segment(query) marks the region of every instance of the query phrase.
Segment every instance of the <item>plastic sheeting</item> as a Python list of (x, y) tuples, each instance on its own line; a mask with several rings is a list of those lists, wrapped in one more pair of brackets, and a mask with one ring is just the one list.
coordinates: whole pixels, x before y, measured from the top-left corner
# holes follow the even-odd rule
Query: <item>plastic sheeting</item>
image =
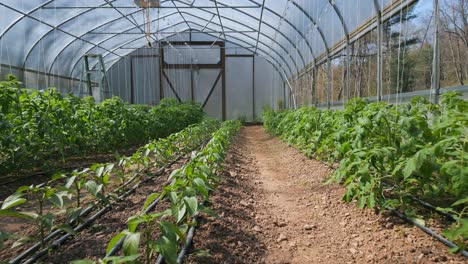
[[(220, 38), (231, 42), (263, 57), (276, 65), (289, 76), (299, 71), (342, 40), (361, 25), (375, 16), (377, 10), (383, 10), (393, 1), (389, 0), (265, 0), (199, 0), (195, 1), (175, 0), (161, 0), (161, 8), (151, 9), (150, 16), (152, 20), (152, 41), (162, 40), (187, 30), (202, 31), (216, 38)], [(103, 55), (107, 67), (148, 43), (143, 33), (144, 19), (141, 8), (137, 7), (132, 0), (0, 0), (0, 17), (5, 18), (0, 20), (0, 62), (4, 64), (41, 71), (50, 74), (79, 77), (78, 66), (81, 57), (88, 53), (97, 53)], [(399, 0), (395, 3), (409, 2)]]

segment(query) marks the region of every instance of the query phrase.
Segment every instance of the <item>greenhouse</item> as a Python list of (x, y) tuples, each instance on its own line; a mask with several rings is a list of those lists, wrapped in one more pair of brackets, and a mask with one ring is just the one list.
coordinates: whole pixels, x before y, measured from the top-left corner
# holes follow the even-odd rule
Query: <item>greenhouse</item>
[(0, 263), (390, 263), (466, 263), (468, 256), (468, 42), (468, 2), (464, 0), (0, 0)]

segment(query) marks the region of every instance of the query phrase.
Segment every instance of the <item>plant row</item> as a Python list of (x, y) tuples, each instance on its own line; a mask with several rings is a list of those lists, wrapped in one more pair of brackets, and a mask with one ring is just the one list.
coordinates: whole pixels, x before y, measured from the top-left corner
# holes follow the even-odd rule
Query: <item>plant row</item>
[(155, 107), (143, 105), (129, 105), (117, 96), (97, 104), (92, 96), (81, 99), (72, 95), (62, 95), (54, 89), (39, 90), (19, 88), (20, 84), (14, 76), (8, 75), (6, 81), (0, 82), (0, 175), (44, 165), (47, 161), (56, 159), (64, 161), (67, 157), (99, 152), (106, 152), (132, 145), (143, 143), (149, 140), (167, 136), (191, 124), (199, 122), (203, 117), (203, 112), (200, 106), (189, 103), (178, 103), (173, 99), (164, 99)]
[[(216, 214), (206, 206), (210, 191), (214, 190), (219, 180), (217, 174), (221, 171), (227, 149), (241, 125), (239, 121), (227, 121), (222, 124), (220, 129), (214, 133), (212, 138), (202, 150), (194, 154), (191, 160), (181, 168), (173, 171), (169, 178), (170, 183), (164, 186), (161, 193), (154, 193), (148, 197), (143, 206), (142, 212), (128, 219), (128, 228), (112, 238), (108, 245), (107, 252), (111, 251), (123, 239), (123, 256), (109, 256), (100, 260), (99, 263), (139, 263), (138, 260), (145, 263), (151, 263), (159, 253), (159, 259), (171, 264), (178, 263), (178, 253), (185, 242), (188, 229), (196, 224), (194, 218), (201, 212), (211, 215)], [(168, 203), (169, 207), (165, 211), (152, 212), (146, 208), (158, 201)], [(97, 263), (90, 260), (79, 260), (72, 263)]]
[[(216, 120), (204, 119), (201, 123), (189, 126), (181, 131), (164, 138), (154, 140), (140, 148), (132, 156), (119, 158), (116, 163), (96, 164), (81, 171), (75, 171), (69, 174), (57, 173), (45, 184), (26, 186), (19, 187), (14, 194), (5, 199), (0, 210), (0, 217), (14, 217), (24, 219), (35, 226), (37, 236), (27, 237), (20, 234), (9, 234), (0, 231), (0, 247), (4, 240), (9, 238), (18, 240), (12, 247), (31, 241), (39, 241), (41, 248), (45, 246), (46, 234), (54, 230), (61, 230), (67, 232), (72, 232), (73, 227), (80, 223), (84, 213), (91, 207), (102, 206), (118, 200), (118, 194), (125, 192), (133, 183), (135, 187), (143, 176), (152, 177), (154, 169), (162, 166), (189, 152), (207, 141), (218, 128), (219, 124)], [(60, 223), (55, 222), (60, 212), (66, 212), (66, 223)], [(25, 204), (36, 209), (32, 212), (27, 212), (23, 209)], [(84, 206), (83, 202), (84, 198), (94, 201)]]
[(468, 236), (468, 102), (460, 98), (461, 94), (450, 92), (442, 96), (441, 104), (434, 104), (421, 97), (414, 98), (409, 104), (399, 105), (392, 105), (384, 102), (370, 103), (363, 99), (354, 99), (347, 102), (344, 110), (331, 111), (305, 107), (295, 110), (289, 110), (277, 112), (266, 110), (263, 117), (266, 129), (302, 151), (308, 156), (334, 163), (339, 161), (339, 165), (329, 182), (341, 182), (347, 189), (343, 199), (348, 202), (356, 199), (359, 207), (377, 207), (381, 209), (398, 208), (410, 216), (417, 217), (409, 205), (412, 197), (420, 197), (440, 207), (439, 209), (452, 213), (457, 221), (450, 229), (444, 231), (444, 235), (461, 247), (467, 246), (464, 242)]

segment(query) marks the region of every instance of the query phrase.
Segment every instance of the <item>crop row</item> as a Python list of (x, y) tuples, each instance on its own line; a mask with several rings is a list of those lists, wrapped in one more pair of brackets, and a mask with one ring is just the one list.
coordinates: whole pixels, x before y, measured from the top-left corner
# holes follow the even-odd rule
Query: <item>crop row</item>
[(70, 95), (62, 95), (54, 89), (41, 90), (25, 89), (19, 88), (20, 84), (14, 76), (8, 75), (6, 81), (0, 82), (0, 174), (12, 173), (45, 165), (50, 160), (64, 160), (71, 156), (80, 156), (91, 153), (114, 151), (127, 146), (144, 143), (149, 140), (167, 136), (191, 124), (199, 122), (203, 117), (203, 112), (200, 106), (189, 103), (180, 104), (173, 99), (162, 100), (159, 105), (154, 107), (143, 105), (129, 105), (117, 96), (97, 104), (92, 97), (80, 98)]
[(411, 217), (418, 217), (409, 205), (414, 196), (427, 200), (454, 216), (456, 223), (442, 233), (462, 248), (466, 247), (465, 242), (468, 236), (468, 102), (460, 98), (460, 94), (453, 92), (442, 95), (441, 104), (433, 104), (421, 97), (414, 98), (411, 103), (403, 105), (392, 105), (384, 102), (370, 103), (362, 99), (354, 99), (347, 102), (343, 111), (320, 110), (310, 107), (276, 112), (269, 110), (264, 112), (265, 127), (270, 132), (281, 137), (285, 141), (301, 150), (308, 156), (334, 163), (339, 161), (339, 165), (329, 182), (340, 182), (348, 188), (343, 198), (347, 203), (355, 199), (360, 207), (377, 207), (381, 209), (398, 208)]
[[(27, 237), (21, 234), (9, 234), (0, 231), (0, 247), (5, 239), (18, 239), (12, 246), (17, 246), (23, 243), (31, 241), (40, 241), (32, 247), (37, 249), (46, 247), (46, 242), (52, 238), (46, 234), (51, 232), (57, 235), (63, 232), (75, 233), (73, 228), (82, 222), (85, 215), (90, 213), (91, 209), (109, 205), (119, 200), (120, 195), (138, 187), (143, 177), (149, 178), (155, 175), (154, 170), (159, 168), (196, 148), (211, 138), (212, 134), (220, 126), (217, 121), (207, 119), (199, 123), (188, 127), (165, 138), (154, 140), (142, 147), (130, 157), (121, 157), (116, 163), (97, 164), (81, 171), (77, 171), (67, 174), (57, 173), (45, 184), (18, 187), (17, 191), (3, 202), (0, 211), (0, 216), (7, 217), (14, 217), (24, 219), (35, 227), (37, 236)], [(54, 223), (60, 212), (66, 212), (66, 223)], [(35, 208), (35, 212), (27, 212), (23, 209), (26, 204), (31, 208)], [(84, 205), (82, 201), (91, 199), (96, 201)]]
[[(169, 178), (168, 184), (163, 187), (161, 193), (152, 193), (146, 200), (140, 213), (128, 218), (128, 228), (112, 238), (108, 245), (107, 256), (97, 262), (102, 263), (137, 263), (138, 258), (145, 263), (152, 263), (153, 258), (159, 254), (157, 263), (165, 262), (170, 264), (179, 263), (181, 256), (178, 257), (178, 253), (185, 244), (188, 230), (196, 225), (195, 217), (201, 212), (211, 215), (216, 215), (206, 206), (210, 191), (214, 190), (219, 180), (217, 174), (221, 171), (227, 148), (240, 127), (240, 121), (227, 121), (222, 124), (220, 129), (214, 133), (212, 138), (202, 150), (193, 155), (191, 160), (181, 168), (173, 171)], [(158, 202), (168, 202), (167, 210), (156, 212), (151, 211)], [(114, 256), (110, 255), (120, 243), (123, 250), (124, 256)], [(72, 262), (78, 264), (98, 263), (91, 260), (80, 260)], [(141, 257), (138, 253), (144, 252)]]

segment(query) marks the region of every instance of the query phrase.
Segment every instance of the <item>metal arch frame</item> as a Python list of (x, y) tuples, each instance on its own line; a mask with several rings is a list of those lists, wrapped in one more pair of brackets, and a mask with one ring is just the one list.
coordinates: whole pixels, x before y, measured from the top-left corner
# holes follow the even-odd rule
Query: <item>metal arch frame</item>
[(190, 27), (190, 26), (185, 18), (181, 12), (179, 8), (175, 3), (174, 0), (170, 0), (171, 2), (174, 6), (179, 14), (180, 15), (187, 26), (189, 29)]
[[(0, 35), (0, 38), (3, 38), (4, 35), (19, 22), (24, 18), (27, 17), (26, 15), (21, 13), (20, 12), (21, 16), (15, 20), (8, 26), (6, 28)], [(49, 4), (55, 1), (56, 0), (48, 0), (48, 1), (34, 8), (28, 12), (26, 14), (29, 15)], [(10, 6), (6, 6), (7, 8)], [(12, 10), (16, 12), (16, 11), (12, 9)], [(113, 0), (116, 1), (118, 0)], [(19, 13), (18, 11), (17, 13)]]
[[(252, 55), (256, 55), (265, 59), (277, 72), (279, 76), (282, 80), (284, 82), (286, 81), (285, 77), (281, 74), (283, 72), (284, 75), (284, 70), (280, 63), (273, 57), (267, 55), (269, 54), (264, 51), (265, 50), (258, 48), (262, 52), (266, 55), (262, 55), (258, 53), (254, 53), (252, 49), (248, 48), (242, 46), (237, 43), (228, 40), (224, 40), (228, 43), (231, 43), (242, 48), (252, 52)], [(185, 33), (189, 31), (196, 31), (194, 32), (205, 34), (212, 37), (216, 38), (217, 36), (210, 33), (206, 33), (202, 31), (195, 29), (191, 28), (181, 32)], [(114, 65), (116, 63), (122, 59), (123, 58), (116, 58), (118, 59), (113, 59), (114, 62), (107, 67), (109, 71)], [(130, 51), (123, 56), (125, 57), (139, 49), (135, 49), (135, 50)], [(248, 43), (235, 37), (231, 37), (241, 42), (243, 42), (246, 44), (250, 44)], [(195, 24), (199, 26), (201, 26), (198, 24), (193, 22), (189, 22)], [(173, 36), (172, 34), (171, 36), (164, 37), (167, 38)], [(179, 22), (179, 24), (185, 23), (183, 22)], [(141, 39), (142, 37), (138, 38)], [(144, 46), (140, 47), (143, 48)], [(270, 61), (273, 60), (274, 62)], [(132, 40), (135, 41), (137, 40)]]
[[(267, 38), (276, 44), (282, 49), (284, 50), (294, 64), (295, 67), (298, 72), (299, 68), (296, 62), (289, 52), (288, 54), (287, 49), (277, 41), (264, 33), (259, 33), (263, 36)], [(255, 41), (256, 41), (256, 39), (244, 33), (240, 32), (237, 34), (240, 34), (249, 38)], [(201, 20), (207, 21), (206, 19), (193, 14), (187, 14), (192, 16)], [(244, 26), (250, 29), (255, 31), (255, 29), (247, 25), (241, 24)], [(305, 62), (304, 57), (303, 59), (302, 54), (300, 54), (300, 57), (304, 65)], [(222, 16), (221, 17), (228, 20), (233, 21), (232, 19)], [(215, 25), (219, 26), (221, 25), (214, 23), (216, 22), (210, 22)], [(232, 28), (225, 26), (225, 28), (233, 30), (232, 29)], [(290, 42), (293, 47), (295, 47), (291, 40)], [(284, 59), (278, 52), (277, 54), (285, 60)], [(267, 44), (263, 42), (262, 42), (261, 43), (265, 45)], [(289, 40), (290, 39), (285, 36), (285, 38)], [(204, 10), (206, 12), (211, 13), (211, 12)]]
[[(265, 0), (263, 0), (262, 5), (260, 17), (259, 21), (258, 32), (256, 44), (255, 52), (255, 54), (258, 48), (258, 45), (260, 34), (262, 23), (264, 10)], [(312, 55), (313, 57), (313, 54)]]
[[(71, 41), (66, 45), (64, 45), (54, 59), (49, 67), (48, 72), (49, 73), (51, 72), (54, 65), (60, 55), (71, 45), (76, 41), (76, 39)], [(80, 37), (84, 36), (90, 32), (99, 28), (103, 26), (105, 26), (118, 20), (124, 19), (122, 18), (124, 17), (119, 17), (112, 20), (106, 22), (97, 26), (86, 32), (80, 35)], [(115, 34), (110, 37), (106, 38), (102, 41), (98, 42), (98, 44), (87, 50), (87, 52), (93, 48), (97, 47), (103, 43), (104, 42), (118, 35), (119, 34)], [(177, 12), (173, 12), (162, 17), (159, 17), (158, 20), (164, 18), (177, 14)], [(135, 29), (135, 27), (132, 27), (124, 31), (121, 32), (123, 33)], [(129, 14), (134, 14), (142, 11), (140, 10), (139, 10)], [(157, 20), (153, 20), (152, 22), (156, 21)]]
[(338, 16), (342, 26), (343, 30), (345, 34), (346, 38), (349, 38), (349, 32), (340, 10), (339, 9), (334, 2), (336, 0), (328, 0), (329, 4), (330, 4), (337, 15)]
[[(40, 40), (44, 39), (46, 35), (47, 35), (54, 30), (58, 30), (67, 35), (71, 36), (75, 39), (65, 46), (67, 47), (73, 43), (77, 40), (80, 40), (92, 45), (95, 47), (99, 47), (105, 50), (110, 51), (107, 49), (99, 46), (102, 42), (97, 45), (88, 41), (82, 39), (82, 36), (86, 35), (89, 31), (84, 34), (80, 35), (79, 37), (66, 31), (62, 30), (57, 27), (51, 26), (44, 22), (38, 21), (44, 24), (51, 27), (52, 29), (43, 35)], [(30, 14), (49, 4), (53, 2), (53, 0), (51, 0), (37, 7), (32, 10), (27, 14), (7, 5), (3, 5), (10, 9), (24, 15), (20, 18), (18, 18), (16, 22), (9, 26), (7, 30), (2, 34), (6, 34), (8, 30), (14, 26), (17, 22), (26, 17), (36, 20), (38, 20), (34, 17), (30, 16)], [(236, 8), (233, 9), (258, 21), (259, 21), (260, 25), (263, 24), (267, 25), (274, 30), (278, 31), (277, 29), (265, 22), (258, 19), (247, 13)], [(300, 51), (289, 38), (280, 32), (282, 36), (288, 40), (291, 44), (298, 52), (301, 56), (304, 66), (305, 62)], [(97, 8), (89, 9), (71, 18), (66, 20), (67, 22), (81, 15), (96, 9)], [(297, 31), (300, 36), (303, 37), (302, 32), (300, 31), (292, 24), (286, 19), (285, 20), (292, 28)], [(50, 67), (48, 72), (50, 73), (56, 61), (56, 58), (62, 53), (64, 49), (62, 49), (58, 54), (52, 63)], [(274, 14), (274, 15), (279, 16), (276, 12), (267, 7), (262, 6), (267, 10)], [(293, 59), (289, 53), (287, 53), (290, 57), (291, 61), (296, 65), (296, 69), (299, 70), (295, 60)], [(210, 13), (210, 12), (205, 9), (197, 8), (199, 10)], [(104, 6), (115, 1), (106, 1), (106, 5), (105, 3)], [(309, 48), (311, 49), (309, 42), (304, 38)], [(33, 48), (28, 51), (27, 58), (33, 49)], [(27, 62), (26, 57), (22, 64), (25, 65)], [(220, 19), (223, 18), (228, 19), (228, 18), (219, 15)], [(37, 41), (33, 46), (36, 47), (36, 44), (41, 41)], [(115, 21), (122, 18), (121, 16), (117, 19), (111, 21)], [(141, 12), (141, 9), (133, 13)], [(275, 43), (282, 47), (279, 43), (275, 41)], [(245, 24), (240, 23), (241, 25), (246, 26)], [(106, 22), (100, 26), (107, 24)], [(263, 35), (268, 37), (266, 34), (261, 34)], [(312, 49), (310, 54), (313, 54)], [(183, 12), (177, 12), (180, 14)], [(250, 1), (251, 2), (257, 4), (257, 3)], [(240, 22), (234, 21), (236, 23)], [(117, 56), (121, 55), (115, 54)], [(225, 4), (221, 4), (225, 6)], [(206, 21), (206, 19), (202, 19)], [(282, 57), (281, 55), (278, 56)]]
[[(22, 11), (10, 6), (0, 2), (0, 5), (12, 10), (18, 13), (23, 14), (23, 17), (21, 18), (27, 17), (40, 23), (47, 26), (55, 29), (65, 34), (80, 40), (89, 44), (94, 45), (94, 44), (75, 35), (70, 33), (69, 32), (59, 28), (57, 28), (50, 24), (46, 22), (42, 21), (35, 17)], [(107, 50), (107, 49), (101, 47), (102, 49)], [(114, 54), (118, 56), (120, 55), (116, 54)]]
[[(281, 59), (282, 59), (290, 73), (290, 74), (294, 73), (284, 58), (275, 50), (272, 51), (275, 53)], [(129, 41), (124, 44), (113, 49), (114, 50), (116, 50), (124, 46), (133, 42), (137, 41), (143, 37), (141, 37), (136, 39)], [(233, 36), (228, 36), (247, 45), (251, 44), (243, 40)], [(225, 39), (225, 41), (233, 43), (254, 53), (255, 54), (252, 50), (241, 45)], [(191, 23), (197, 26), (207, 28), (211, 30), (214, 30), (206, 26), (204, 26), (195, 22), (191, 21), (190, 23)], [(196, 30), (197, 31), (213, 37), (219, 37), (212, 34), (206, 33), (202, 31)], [(270, 55), (271, 59), (272, 59), (279, 65), (281, 65), (274, 57)], [(268, 57), (268, 53), (264, 51), (265, 50), (259, 48), (259, 50), (266, 54)], [(110, 53), (103, 55), (103, 58), (109, 55)], [(266, 46), (266, 44), (262, 42), (260, 42), (261, 44)], [(181, 24), (184, 22), (180, 22), (177, 24)], [(181, 32), (185, 32), (188, 30), (185, 30)], [(174, 24), (170, 27), (175, 26)], [(164, 29), (171, 28), (169, 27), (168, 27)], [(165, 38), (170, 37), (169, 35)], [(108, 67), (109, 69), (112, 65)], [(73, 67), (76, 68), (76, 65)], [(253, 37), (247, 36), (251, 38)], [(131, 53), (130, 51), (128, 54)], [(176, 34), (171, 35), (172, 36)]]
[[(311, 46), (308, 40), (298, 28), (287, 19), (283, 18), (284, 21), (294, 30), (298, 33), (300, 37), (304, 40), (308, 47), (312, 55), (313, 51)], [(301, 52), (293, 42), (278, 29), (268, 23), (267, 23), (263, 21), (262, 23), (268, 26), (274, 30), (275, 31), (279, 33), (289, 41), (296, 50), (302, 59), (303, 60), (302, 52)], [(235, 7), (232, 7), (232, 9), (253, 19), (257, 21), (261, 21), (259, 19), (252, 15)], [(281, 19), (282, 17), (280, 14), (264, 5), (263, 8), (276, 16)], [(252, 0), (246, 0), (256, 5), (258, 5), (259, 4)], [(208, 12), (206, 9), (202, 8), (198, 9), (203, 11)], [(244, 26), (247, 26), (244, 24), (240, 23), (236, 20), (235, 22)], [(228, 5), (221, 3), (220, 4), (224, 6), (228, 6)], [(229, 18), (222, 16), (221, 15), (222, 18), (229, 19)], [(209, 0), (207, 1), (213, 2), (216, 0)], [(303, 68), (307, 65), (304, 63)], [(181, 1), (179, 0), (175, 0), (179, 2)], [(289, 3), (290, 0), (288, 0)], [(315, 60), (315, 58), (312, 59)]]
[[(275, 53), (287, 64), (288, 64), (288, 67), (290, 74), (294, 74), (288, 63), (281, 54), (279, 54), (275, 49)], [(208, 22), (209, 20), (199, 16), (187, 13), (183, 11), (181, 12), (183, 13), (192, 16), (203, 21)], [(295, 61), (290, 54), (288, 54), (291, 60), (294, 64), (296, 68), (297, 71), (299, 71), (299, 68)], [(121, 34), (116, 34), (98, 43), (100, 45), (104, 42), (110, 39), (120, 35)], [(177, 14), (177, 12), (173, 13), (159, 18), (152, 21), (152, 22), (157, 21), (163, 18)], [(256, 40), (252, 37), (244, 33), (238, 32), (242, 35), (255, 41)], [(280, 48), (281, 47), (287, 53), (287, 49), (280, 44), (275, 41)], [(203, 27), (207, 27), (192, 21), (189, 22), (192, 23), (198, 26)], [(267, 35), (261, 32), (262, 36), (265, 36), (271, 40), (274, 41), (274, 40)], [(122, 34), (130, 30), (135, 29), (135, 27), (132, 27), (122, 32)], [(50, 67), (51, 70), (56, 61), (56, 58), (52, 63)], [(220, 25), (214, 22), (210, 22), (213, 24), (218, 26)], [(85, 52), (87, 52), (95, 47), (92, 47)], [(254, 30), (256, 30), (248, 26), (245, 27), (249, 28)], [(75, 67), (76, 66), (74, 66), (70, 74), (72, 73)], [(259, 42), (265, 45), (267, 45), (263, 42)], [(60, 53), (56, 56), (58, 57), (61, 53)], [(231, 29), (230, 27), (226, 27), (226, 28)], [(178, 26), (181, 23), (177, 23)], [(164, 29), (167, 29), (171, 27), (168, 27)], [(97, 28), (95, 28), (91, 30), (95, 30)], [(111, 50), (115, 52), (115, 49)], [(106, 23), (106, 24), (111, 22), (110, 21)], [(71, 43), (69, 43), (68, 47)], [(106, 53), (106, 55), (104, 57), (108, 55)], [(174, 25), (171, 26), (175, 26), (175, 23)]]
[[(141, 36), (117, 45), (121, 45), (110, 49), (113, 51), (115, 51), (126, 45), (139, 40), (145, 38), (145, 36)], [(80, 60), (83, 55), (87, 53), (95, 47), (91, 47), (91, 48), (87, 50), (77, 59), (73, 65), (72, 69), (70, 71), (69, 76), (72, 76), (74, 71)], [(185, 21), (181, 21), (160, 30), (164, 30), (172, 28), (181, 24), (185, 24)], [(117, 36), (122, 35), (120, 34), (116, 34), (112, 36), (101, 41), (101, 43), (105, 42)], [(113, 53), (108, 52), (107, 54), (103, 55), (103, 59), (107, 56)], [(132, 28), (126, 30), (124, 31), (129, 31), (135, 29), (133, 26)], [(174, 35), (176, 34), (172, 34), (166, 37), (166, 38)], [(94, 68), (96, 64), (95, 64), (90, 68)], [(172, 13), (174, 14), (178, 14), (177, 11), (176, 13)], [(124, 32), (121, 33), (124, 34)]]
[[(37, 40), (28, 51), (23, 62), (23, 68), (25, 68), (28, 59), (31, 53), (34, 49), (39, 43), (42, 40), (57, 28), (58, 28), (74, 19), (78, 18), (82, 15), (94, 10), (96, 9), (87, 9), (86, 11), (82, 12), (71, 17), (58, 24), (58, 25), (53, 28), (46, 33)], [(141, 9), (134, 12), (132, 12), (126, 15), (122, 15), (122, 16), (102, 24), (101, 26), (103, 26), (115, 21), (122, 19), (125, 16), (136, 14), (136, 13), (141, 12)], [(118, 0), (104, 0), (107, 2), (103, 4), (99, 7), (109, 5)], [(100, 26), (92, 29), (84, 34), (82, 34), (78, 37), (81, 37), (96, 29), (100, 27)], [(41, 6), (43, 6), (48, 4), (52, 1), (56, 1), (54, 0), (50, 0), (49, 2)], [(77, 40), (78, 39), (75, 39), (70, 42), (73, 42)], [(57, 54), (57, 56), (61, 54), (61, 52)], [(163, 2), (166, 2), (170, 0), (167, 0)], [(38, 8), (39, 9), (43, 7)]]
[[(291, 55), (287, 53), (287, 49), (267, 35), (263, 33), (259, 33), (262, 35), (273, 41), (286, 52), (289, 56), (291, 60), (295, 65), (298, 72), (299, 68), (294, 59)], [(76, 40), (73, 40), (61, 49), (54, 60), (51, 64), (48, 71), (50, 73), (57, 59), (63, 52), (69, 46)], [(118, 18), (108, 21), (80, 35), (81, 37), (94, 30), (100, 27), (116, 21), (121, 19), (124, 17), (118, 17)], [(208, 22), (210, 20), (191, 14), (187, 13), (184, 11), (179, 12), (182, 13), (193, 16), (201, 20)], [(293, 42), (286, 36), (282, 32), (278, 31), (293, 47), (295, 47)], [(98, 46), (109, 39), (119, 35), (116, 34), (102, 41), (97, 44)], [(168, 17), (180, 13), (178, 12), (174, 12), (165, 16), (159, 18), (159, 19)], [(238, 23), (238, 22), (224, 16), (221, 16), (221, 18)], [(205, 12), (209, 14), (216, 15), (215, 13), (202, 9), (198, 9)], [(243, 24), (242, 25), (252, 30), (256, 30), (255, 29)], [(272, 26), (264, 22), (263, 24), (267, 25), (276, 31)], [(253, 38), (243, 33), (239, 33), (249, 38)], [(300, 52), (302, 62), (306, 64)], [(140, 10), (129, 14), (134, 14), (142, 11)], [(210, 22), (218, 26), (220, 25), (214, 22)], [(278, 53), (277, 53), (277, 56), (284, 57)], [(251, 14), (245, 14), (252, 17)], [(135, 27), (130, 28), (135, 30)], [(291, 75), (294, 72), (290, 71)], [(262, 44), (266, 45), (265, 43), (261, 42)], [(157, 21), (156, 19), (151, 22)], [(255, 17), (254, 19), (258, 21)], [(91, 47), (88, 51), (92, 49)], [(121, 32), (124, 33), (125, 31)]]

